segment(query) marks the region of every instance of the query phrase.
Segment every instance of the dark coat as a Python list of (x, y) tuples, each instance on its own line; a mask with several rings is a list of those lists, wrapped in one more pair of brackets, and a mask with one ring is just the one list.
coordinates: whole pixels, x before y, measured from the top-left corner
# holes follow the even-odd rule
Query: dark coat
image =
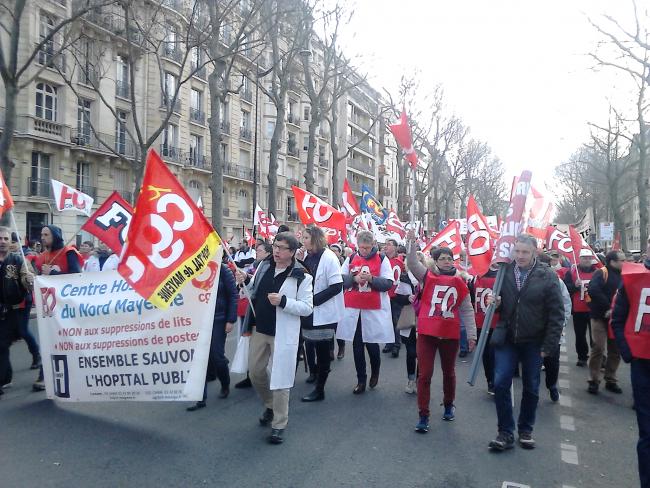
[(514, 272), (515, 263), (513, 262), (506, 266), (501, 295), (501, 304), (499, 308), (500, 317), (497, 326), (508, 329), (508, 340), (515, 344), (531, 342), (538, 342), (542, 347), (542, 351), (549, 355), (555, 351), (560, 340), (564, 322), (564, 306), (556, 272), (544, 263), (536, 262), (531, 270), (521, 290), (517, 290)]
[(613, 297), (620, 285), (622, 280), (620, 271), (607, 266), (607, 273), (608, 276), (606, 282), (602, 269), (594, 273), (589, 283), (589, 293), (590, 301), (588, 304), (590, 311), (590, 317), (596, 319), (604, 320), (606, 312), (610, 310)]
[(235, 279), (233, 273), (227, 266), (221, 265), (215, 309), (214, 319), (214, 323), (223, 325), (228, 322), (233, 323), (237, 322), (237, 311), (238, 293)]

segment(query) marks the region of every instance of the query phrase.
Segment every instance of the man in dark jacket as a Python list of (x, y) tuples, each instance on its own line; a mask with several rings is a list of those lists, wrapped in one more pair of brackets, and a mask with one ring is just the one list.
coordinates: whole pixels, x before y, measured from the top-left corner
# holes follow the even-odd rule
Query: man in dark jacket
[(588, 392), (597, 395), (601, 376), (601, 369), (605, 348), (607, 348), (607, 357), (605, 367), (605, 388), (612, 392), (620, 394), (622, 390), (617, 383), (616, 372), (620, 362), (620, 355), (614, 339), (608, 339), (608, 323), (611, 313), (612, 298), (621, 284), (621, 272), (625, 257), (621, 251), (610, 251), (606, 256), (606, 267), (601, 269), (594, 273), (589, 284), (589, 292), (590, 300), (589, 304), (593, 344), (589, 358), (590, 377), (589, 381)]
[(547, 265), (535, 260), (537, 245), (536, 239), (528, 234), (521, 234), (516, 240), (514, 251), (514, 262), (507, 265), (500, 296), (497, 300), (499, 319), (492, 341), (495, 348), (495, 401), (498, 419), (498, 436), (488, 445), (492, 450), (501, 451), (512, 448), (514, 444), (514, 423), (511, 393), (512, 378), (516, 367), (521, 362), (523, 390), (518, 423), (519, 445), (529, 450), (536, 447), (532, 435), (538, 400), (541, 364), (544, 357), (554, 352), (560, 339), (564, 321), (564, 307), (555, 272)]
[(210, 348), (203, 399), (194, 405), (187, 408), (188, 411), (194, 411), (206, 407), (207, 391), (207, 383), (218, 377), (221, 384), (220, 398), (224, 399), (228, 397), (229, 393), (230, 379), (228, 367), (229, 362), (225, 355), (225, 345), (227, 334), (231, 332), (237, 319), (237, 310), (238, 292), (233, 272), (226, 265), (222, 264), (220, 270)]
[[(615, 337), (622, 359), (627, 363), (631, 363), (631, 380), (639, 432), (639, 440), (637, 445), (638, 465), (641, 488), (650, 488), (650, 419), (650, 311), (648, 307), (648, 295), (650, 295), (650, 260), (646, 257), (643, 268), (639, 269), (625, 270), (622, 275), (622, 284), (616, 296), (611, 322)], [(647, 247), (650, 252), (650, 239)]]

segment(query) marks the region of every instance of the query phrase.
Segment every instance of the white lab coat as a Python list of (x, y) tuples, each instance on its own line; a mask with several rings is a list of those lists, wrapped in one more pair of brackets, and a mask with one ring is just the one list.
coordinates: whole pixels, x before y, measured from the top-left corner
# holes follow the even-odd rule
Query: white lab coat
[[(359, 309), (346, 307), (344, 311), (343, 317), (338, 326), (336, 335), (337, 339), (353, 341), (359, 316), (361, 317), (362, 336), (363, 342), (370, 343), (393, 343), (395, 339), (392, 322), (390, 299), (387, 292), (380, 292), (381, 305), (380, 309), (372, 310)], [(380, 277), (385, 278), (392, 281), (394, 276), (388, 258), (383, 257), (380, 270)], [(343, 263), (341, 271), (343, 275), (349, 274), (349, 257)]]
[[(313, 288), (314, 295), (328, 288), (332, 285), (343, 282), (341, 271), (341, 266), (337, 257), (334, 252), (326, 248), (321, 256), (314, 279)], [(342, 292), (324, 303), (314, 307), (313, 318), (313, 326), (337, 323), (342, 319), (345, 306)]]

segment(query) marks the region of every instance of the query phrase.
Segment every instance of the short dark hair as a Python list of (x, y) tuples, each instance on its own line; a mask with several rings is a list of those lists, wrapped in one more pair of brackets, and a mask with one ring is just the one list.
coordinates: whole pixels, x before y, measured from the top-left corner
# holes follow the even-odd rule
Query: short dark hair
[(288, 246), (291, 251), (296, 251), (299, 247), (299, 242), (293, 233), (289, 232), (281, 232), (276, 235), (275, 241), (286, 242)]
[(442, 254), (446, 254), (451, 257), (452, 257), (453, 260), (453, 253), (451, 249), (447, 247), (439, 247), (432, 252), (432, 257), (436, 262)]
[(85, 244), (89, 246), (90, 247), (94, 247), (94, 243), (92, 241), (88, 240), (84, 241), (83, 240), (82, 244)]
[(398, 253), (401, 254), (406, 254), (407, 252), (407, 250), (405, 246), (403, 245), (399, 245), (398, 248)]
[(538, 254), (537, 258), (541, 263), (550, 264), (551, 262), (551, 257), (548, 253), (544, 252), (542, 252)]
[(278, 228), (277, 234), (278, 233), (290, 232), (290, 228), (285, 224), (281, 224)]
[(11, 241), (14, 242), (18, 242), (18, 236), (16, 232), (11, 232)]
[(389, 238), (390, 239), (386, 239), (385, 244), (391, 243), (393, 246), (398, 247), (398, 243), (395, 239)]
[(613, 261), (625, 260), (625, 256), (623, 252), (615, 250), (611, 250), (606, 254), (605, 259), (606, 265), (608, 265)]
[(267, 242), (263, 241), (258, 241), (255, 247), (256, 249), (261, 246), (263, 246), (266, 253), (270, 254), (273, 252), (272, 247), (272, 245)]
[(517, 242), (529, 245), (535, 247), (533, 248), (538, 248), (538, 243), (537, 239), (533, 236), (529, 234), (525, 233), (521, 233), (523, 234), (520, 234), (516, 237), (515, 242)]

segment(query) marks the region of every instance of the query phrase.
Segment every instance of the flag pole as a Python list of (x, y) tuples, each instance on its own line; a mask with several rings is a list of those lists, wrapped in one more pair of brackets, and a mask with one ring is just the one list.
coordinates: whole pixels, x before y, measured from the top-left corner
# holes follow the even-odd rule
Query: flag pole
[(20, 252), (24, 262), (26, 262), (26, 259), (22, 245), (20, 244), (21, 238), (20, 240), (20, 235), (17, 224), (15, 218), (13, 208), (9, 210), (12, 226), (16, 233), (19, 245)]

